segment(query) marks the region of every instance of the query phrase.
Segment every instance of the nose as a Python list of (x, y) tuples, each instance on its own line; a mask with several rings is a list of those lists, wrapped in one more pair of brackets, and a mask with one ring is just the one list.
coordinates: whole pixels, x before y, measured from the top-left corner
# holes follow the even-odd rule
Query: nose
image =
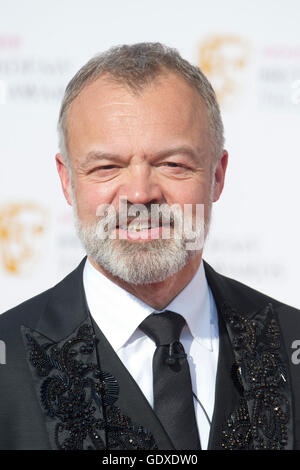
[(139, 164), (135, 164), (128, 173), (128, 175), (125, 182), (120, 189), (122, 197), (126, 198), (128, 203), (135, 204), (145, 204), (143, 205), (154, 203), (158, 204), (163, 202), (163, 193), (154, 175), (150, 164), (144, 162)]

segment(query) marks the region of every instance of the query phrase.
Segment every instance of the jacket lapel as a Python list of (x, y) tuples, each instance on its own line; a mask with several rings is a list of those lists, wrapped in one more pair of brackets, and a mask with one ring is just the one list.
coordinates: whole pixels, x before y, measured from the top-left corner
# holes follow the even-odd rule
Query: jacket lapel
[(126, 415), (130, 416), (135, 423), (139, 423), (145, 430), (151, 430), (151, 434), (153, 435), (158, 449), (170, 450), (174, 448), (169, 438), (149, 403), (139, 387), (119, 358), (106, 338), (95, 322), (93, 322), (97, 338), (99, 338), (98, 345), (100, 368), (105, 371), (112, 371), (117, 380), (120, 391), (116, 404), (122, 411)]
[(291, 387), (288, 370), (288, 359), (285, 351), (275, 308), (260, 294), (252, 290), (252, 296), (247, 292), (242, 292), (246, 287), (218, 274), (205, 262), (206, 276), (216, 302), (219, 316), (220, 345), (216, 387), (216, 399), (209, 448), (238, 449), (268, 449), (277, 450), (293, 448), (293, 409)]
[(120, 360), (90, 315), (85, 298), (82, 278), (85, 258), (75, 270), (55, 287), (46, 309), (40, 317), (35, 329), (21, 326), (27, 360), (40, 406), (44, 417), (52, 449), (173, 449), (169, 439), (142, 392)]
[(219, 353), (215, 392), (215, 403), (208, 446), (208, 450), (219, 450), (223, 449), (223, 439), (224, 423), (226, 423), (233, 410), (237, 409), (241, 396), (241, 388), (235, 379), (234, 361), (234, 357), (225, 322), (219, 314)]

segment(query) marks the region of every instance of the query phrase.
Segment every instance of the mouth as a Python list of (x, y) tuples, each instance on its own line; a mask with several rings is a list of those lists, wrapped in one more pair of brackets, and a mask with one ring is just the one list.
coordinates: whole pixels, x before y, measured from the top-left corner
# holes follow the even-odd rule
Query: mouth
[(150, 220), (139, 221), (135, 221), (137, 222), (132, 221), (126, 225), (120, 225), (122, 224), (116, 226), (116, 230), (120, 238), (134, 240), (148, 240), (161, 238), (163, 228), (168, 226), (167, 224), (163, 224), (160, 220), (154, 222)]

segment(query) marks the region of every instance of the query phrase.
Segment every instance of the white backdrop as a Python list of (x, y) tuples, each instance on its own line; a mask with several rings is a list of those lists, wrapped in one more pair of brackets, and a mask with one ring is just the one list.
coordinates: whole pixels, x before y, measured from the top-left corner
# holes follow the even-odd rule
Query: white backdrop
[(116, 44), (146, 41), (159, 41), (178, 49), (185, 58), (201, 66), (212, 82), (219, 96), (225, 127), (226, 145), (231, 159), (222, 200), (215, 204), (210, 234), (204, 258), (218, 270), (291, 305), (300, 308), (299, 259), (300, 224), (298, 215), (300, 159), (300, 0), (209, 0), (150, 0), (111, 0), (107, 2), (100, 0), (0, 0), (0, 312), (5, 310), (53, 285), (78, 264), (83, 254), (74, 233), (71, 210), (62, 197), (53, 157), (57, 151), (56, 123), (63, 90), (70, 78), (91, 56)]

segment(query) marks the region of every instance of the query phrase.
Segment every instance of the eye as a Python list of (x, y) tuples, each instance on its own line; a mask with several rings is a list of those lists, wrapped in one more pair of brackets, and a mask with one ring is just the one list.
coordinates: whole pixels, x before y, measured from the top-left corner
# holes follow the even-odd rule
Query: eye
[(185, 171), (190, 169), (185, 165), (180, 163), (174, 162), (163, 162), (161, 165), (161, 166), (171, 170), (173, 169), (177, 171)]
[(114, 168), (115, 168), (115, 165), (104, 165), (106, 166), (102, 166), (95, 169), (98, 170), (100, 169), (101, 171), (102, 169), (107, 170)]
[(164, 161), (166, 162), (161, 162), (159, 165), (161, 173), (165, 175), (166, 177), (181, 178), (186, 178), (190, 176), (192, 171), (193, 171), (191, 167), (186, 164), (182, 163), (175, 162), (169, 161)]
[(116, 165), (110, 164), (112, 165), (105, 165), (97, 167), (93, 170), (93, 172), (97, 172), (99, 174), (105, 174), (110, 172), (113, 171), (118, 168)]
[(108, 164), (106, 165), (98, 166), (90, 170), (89, 174), (93, 174), (95, 176), (99, 178), (104, 178), (114, 176), (117, 172), (119, 168), (119, 167), (113, 164)]

